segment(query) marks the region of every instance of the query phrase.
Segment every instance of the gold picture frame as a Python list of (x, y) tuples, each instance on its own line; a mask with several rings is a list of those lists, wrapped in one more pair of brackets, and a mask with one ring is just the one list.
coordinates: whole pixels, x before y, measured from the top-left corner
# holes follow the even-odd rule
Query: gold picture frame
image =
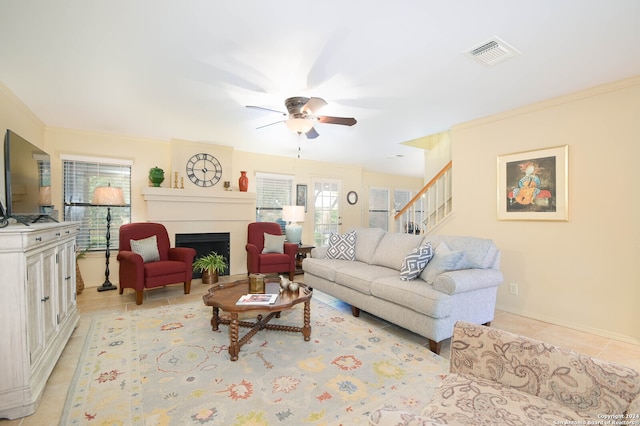
[(497, 159), (497, 220), (568, 221), (568, 145), (560, 146), (501, 155)]

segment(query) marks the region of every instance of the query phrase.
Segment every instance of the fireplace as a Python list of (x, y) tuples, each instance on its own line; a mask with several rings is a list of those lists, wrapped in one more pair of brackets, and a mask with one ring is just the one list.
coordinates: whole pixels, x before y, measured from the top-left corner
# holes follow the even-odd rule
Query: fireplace
[[(196, 259), (208, 254), (213, 251), (225, 257), (230, 265), (230, 233), (226, 232), (220, 233), (187, 233), (175, 234), (175, 247), (190, 247), (196, 249)], [(193, 278), (201, 278), (202, 274), (198, 271), (193, 271)], [(218, 275), (229, 275), (229, 267), (227, 267), (224, 272)]]

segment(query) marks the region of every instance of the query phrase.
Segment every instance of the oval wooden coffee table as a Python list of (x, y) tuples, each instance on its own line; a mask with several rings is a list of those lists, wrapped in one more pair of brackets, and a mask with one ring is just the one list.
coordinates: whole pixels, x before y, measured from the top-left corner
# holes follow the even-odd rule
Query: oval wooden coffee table
[[(305, 341), (309, 341), (311, 333), (310, 318), (310, 306), (313, 290), (304, 284), (299, 284), (299, 288), (296, 292), (288, 291), (280, 292), (279, 278), (266, 278), (265, 283), (265, 294), (279, 294), (274, 304), (268, 305), (235, 305), (241, 296), (248, 293), (249, 287), (249, 280), (245, 279), (213, 286), (203, 297), (204, 304), (213, 308), (211, 323), (213, 331), (217, 331), (219, 324), (229, 324), (229, 336), (230, 340), (229, 351), (231, 361), (237, 361), (240, 347), (259, 331), (263, 329), (291, 332), (302, 332)], [(281, 312), (287, 310), (300, 303), (304, 303), (303, 326), (299, 327), (286, 325), (270, 324), (269, 321), (274, 317), (279, 318)], [(238, 320), (240, 313), (253, 311), (270, 312), (265, 316), (258, 314), (255, 322)], [(243, 337), (239, 338), (239, 327), (246, 327), (251, 328)], [(218, 315), (220, 309), (230, 314), (230, 319), (222, 318)]]

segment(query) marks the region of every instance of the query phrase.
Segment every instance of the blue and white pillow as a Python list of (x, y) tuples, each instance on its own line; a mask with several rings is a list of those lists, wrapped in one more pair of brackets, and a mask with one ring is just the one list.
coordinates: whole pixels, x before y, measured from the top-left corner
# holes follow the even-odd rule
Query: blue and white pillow
[(434, 253), (430, 242), (429, 242), (414, 249), (407, 255), (403, 261), (400, 272), (400, 280), (407, 281), (416, 279), (424, 269), (432, 258)]
[(329, 239), (329, 243), (326, 255), (326, 258), (331, 259), (351, 260), (351, 261), (355, 260), (355, 252), (356, 232), (352, 231), (345, 234), (330, 234)]

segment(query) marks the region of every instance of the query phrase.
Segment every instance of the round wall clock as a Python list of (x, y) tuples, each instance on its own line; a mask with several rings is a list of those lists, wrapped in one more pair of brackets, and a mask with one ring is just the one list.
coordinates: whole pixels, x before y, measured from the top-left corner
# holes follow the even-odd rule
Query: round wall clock
[(347, 193), (347, 201), (350, 205), (354, 205), (357, 203), (358, 199), (358, 195), (355, 191), (351, 191)]
[(222, 168), (220, 162), (212, 155), (205, 153), (199, 153), (194, 155), (187, 161), (186, 170), (187, 175), (192, 182), (198, 186), (205, 187), (209, 187), (213, 186), (221, 179), (222, 173)]

